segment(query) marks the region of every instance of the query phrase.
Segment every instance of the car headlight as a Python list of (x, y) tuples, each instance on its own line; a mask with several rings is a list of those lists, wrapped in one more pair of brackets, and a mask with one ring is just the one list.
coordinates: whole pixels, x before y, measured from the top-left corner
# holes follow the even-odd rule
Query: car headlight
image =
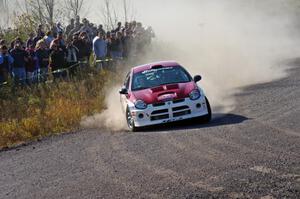
[(201, 94), (199, 90), (197, 89), (198, 90), (193, 90), (189, 95), (190, 99), (192, 100), (196, 100), (200, 98), (201, 96)]
[(147, 108), (147, 104), (143, 101), (142, 100), (138, 100), (134, 103), (136, 108), (139, 109), (146, 109)]

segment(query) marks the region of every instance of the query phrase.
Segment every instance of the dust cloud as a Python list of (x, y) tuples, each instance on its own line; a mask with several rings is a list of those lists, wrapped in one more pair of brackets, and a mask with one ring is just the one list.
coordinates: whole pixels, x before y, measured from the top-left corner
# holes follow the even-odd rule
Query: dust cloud
[[(254, 84), (266, 82), (278, 79), (287, 75), (285, 60), (297, 57), (298, 53), (299, 40), (297, 34), (297, 14), (294, 8), (294, 0), (251, 0), (247, 1), (239, 0), (167, 0), (163, 1), (159, 0), (146, 1), (146, 0), (132, 1), (138, 11), (137, 18), (146, 25), (151, 25), (154, 29), (157, 36), (151, 49), (138, 62), (143, 63), (161, 60), (175, 60), (185, 67), (194, 75), (199, 74), (204, 78), (200, 83), (203, 87), (211, 103), (214, 112), (228, 112), (233, 110), (236, 105), (234, 94), (240, 92), (243, 87)], [(116, 109), (119, 97), (115, 96), (107, 100), (108, 110), (94, 117), (94, 122), (90, 122), (90, 125), (97, 123), (100, 128), (104, 117), (104, 126), (111, 128), (123, 129), (124, 123), (118, 123), (120, 115), (124, 117), (120, 109)], [(117, 95), (117, 91), (113, 90), (113, 95)]]
[(81, 126), (85, 128), (105, 128), (109, 129), (113, 131), (117, 131), (121, 130), (126, 129), (126, 122), (124, 114), (122, 112), (122, 108), (121, 106), (119, 92), (118, 93), (119, 87), (115, 87), (110, 89), (106, 92), (106, 96), (105, 102), (107, 106), (107, 109), (102, 112), (103, 113), (96, 114), (92, 116), (86, 117), (82, 119)]
[[(215, 111), (231, 111), (235, 106), (234, 94), (240, 91), (240, 88), (253, 84), (267, 82), (286, 76), (286, 68), (284, 61), (288, 59), (297, 57), (299, 41), (296, 34), (296, 14), (293, 9), (294, 1), (272, 0), (267, 0), (263, 1), (257, 0), (246, 1), (238, 0), (232, 0), (226, 1), (220, 0), (184, 1), (176, 0), (174, 1), (165, 1), (161, 3), (162, 7), (157, 6), (155, 11), (149, 19), (146, 24), (153, 24), (154, 28), (157, 32), (158, 36), (157, 44), (154, 53), (148, 55), (146, 61), (153, 61), (163, 59), (169, 59), (176, 60), (191, 71), (192, 74), (199, 74), (203, 76), (203, 81), (200, 83), (204, 88), (208, 96)], [(151, 7), (150, 3), (144, 7)]]

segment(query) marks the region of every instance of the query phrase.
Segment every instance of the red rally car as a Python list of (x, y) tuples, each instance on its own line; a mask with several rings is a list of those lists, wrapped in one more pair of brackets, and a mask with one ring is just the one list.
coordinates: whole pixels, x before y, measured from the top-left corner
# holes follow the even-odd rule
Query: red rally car
[(200, 86), (196, 84), (201, 80), (201, 76), (197, 75), (193, 78), (184, 68), (174, 61), (165, 61), (161, 62), (151, 63), (132, 68), (126, 77), (124, 84), (119, 92), (122, 105), (128, 126), (131, 131), (135, 131), (142, 127), (173, 122), (183, 120), (194, 118), (198, 118), (205, 122), (209, 122), (211, 119), (211, 108), (209, 102)]

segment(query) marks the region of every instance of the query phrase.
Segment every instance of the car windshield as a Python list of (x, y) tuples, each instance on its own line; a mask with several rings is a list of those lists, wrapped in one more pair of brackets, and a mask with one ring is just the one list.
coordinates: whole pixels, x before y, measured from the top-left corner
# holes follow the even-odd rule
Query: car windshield
[(164, 67), (152, 69), (137, 73), (133, 75), (132, 84), (132, 90), (134, 91), (139, 90), (156, 87), (162, 85), (178, 83), (183, 83), (190, 82), (191, 80), (191, 76), (180, 66), (172, 66), (170, 67)]

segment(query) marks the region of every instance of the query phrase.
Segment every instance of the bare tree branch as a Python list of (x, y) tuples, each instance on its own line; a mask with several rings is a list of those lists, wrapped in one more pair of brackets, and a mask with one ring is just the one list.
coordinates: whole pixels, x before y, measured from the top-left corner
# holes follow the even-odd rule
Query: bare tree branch
[(55, 0), (42, 0), (42, 2), (44, 6), (46, 9), (46, 18), (49, 24), (53, 24), (54, 22), (54, 14)]
[(82, 12), (83, 6), (85, 2), (85, 0), (65, 0), (65, 5), (64, 5), (67, 10), (71, 13), (69, 17), (74, 18)]
[(110, 0), (103, 0), (103, 5), (104, 5), (101, 10), (102, 10), (102, 16), (105, 26), (107, 30), (113, 30), (118, 21), (119, 16), (118, 15), (116, 10), (114, 6), (111, 2)]
[(123, 0), (123, 4), (124, 14), (125, 23), (126, 22), (128, 21), (128, 17), (127, 13), (128, 11), (128, 7), (127, 0)]

